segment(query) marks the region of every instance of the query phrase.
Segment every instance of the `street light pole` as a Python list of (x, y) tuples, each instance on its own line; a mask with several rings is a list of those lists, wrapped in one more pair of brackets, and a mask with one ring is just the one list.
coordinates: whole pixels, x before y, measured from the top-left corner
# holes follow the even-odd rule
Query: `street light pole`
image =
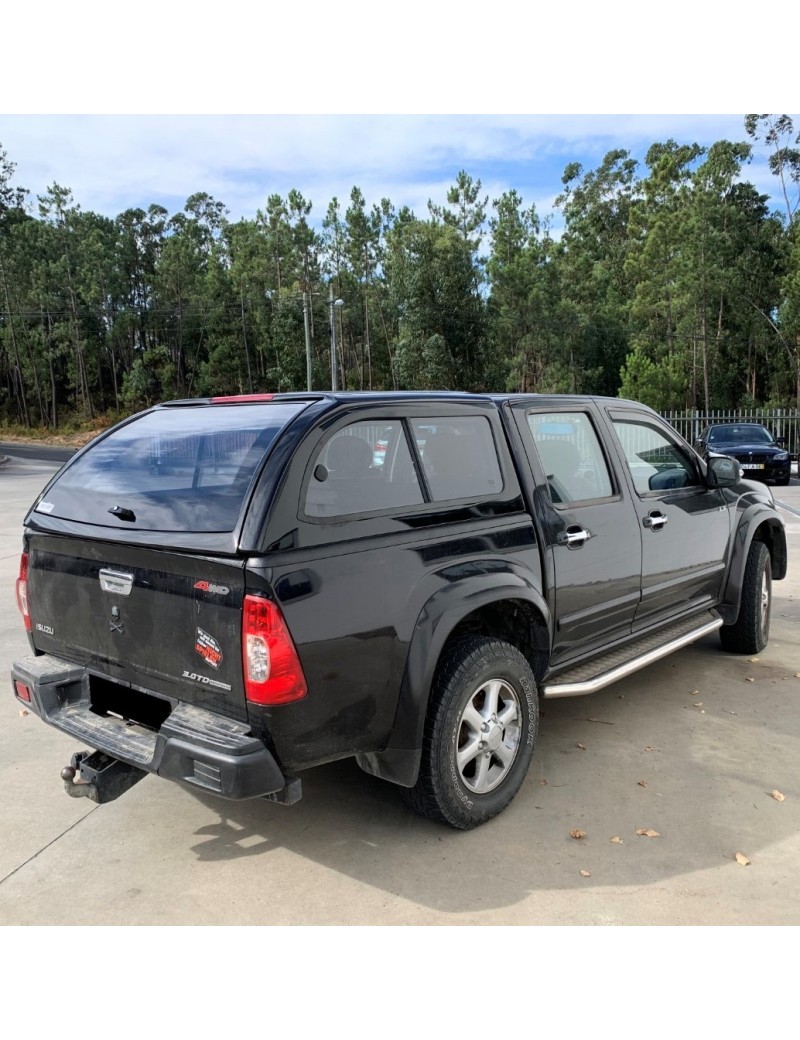
[(311, 393), (312, 387), (312, 364), (310, 334), (309, 319), (309, 310), (308, 293), (303, 291), (303, 302), (304, 324), (305, 337), (306, 357), (307, 383), (307, 391)]
[(344, 302), (342, 299), (334, 299), (332, 280), (329, 286), (329, 306), (331, 333), (331, 388), (334, 393), (338, 390), (337, 363), (336, 343), (335, 320), (335, 313), (334, 308), (343, 306)]
[(329, 288), (329, 308), (331, 332), (331, 388), (334, 393), (338, 390), (337, 380), (337, 369), (336, 344), (333, 285), (331, 281)]

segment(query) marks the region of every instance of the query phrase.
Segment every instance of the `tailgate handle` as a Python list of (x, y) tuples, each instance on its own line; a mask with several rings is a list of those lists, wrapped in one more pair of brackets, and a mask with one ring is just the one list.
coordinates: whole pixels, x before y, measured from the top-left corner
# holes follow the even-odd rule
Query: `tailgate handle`
[(131, 591), (133, 583), (133, 575), (114, 571), (102, 568), (99, 572), (99, 580), (103, 591), (114, 593), (125, 596), (129, 595)]

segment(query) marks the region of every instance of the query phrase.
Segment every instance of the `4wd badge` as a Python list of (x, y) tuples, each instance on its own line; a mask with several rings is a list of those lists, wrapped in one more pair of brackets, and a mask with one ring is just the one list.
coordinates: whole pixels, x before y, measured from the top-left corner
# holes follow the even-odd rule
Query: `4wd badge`
[(195, 649), (206, 663), (215, 669), (218, 669), (223, 659), (223, 655), (220, 647), (216, 640), (209, 634), (197, 627)]

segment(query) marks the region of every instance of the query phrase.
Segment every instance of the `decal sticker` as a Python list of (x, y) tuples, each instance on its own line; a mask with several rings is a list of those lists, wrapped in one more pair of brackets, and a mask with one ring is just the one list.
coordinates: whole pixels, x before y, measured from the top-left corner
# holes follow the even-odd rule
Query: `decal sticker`
[(111, 618), (109, 624), (111, 633), (125, 634), (125, 627), (123, 622), (121, 619), (121, 613), (118, 607), (113, 607), (111, 613)]
[(54, 635), (54, 630), (52, 626), (42, 624), (37, 622), (36, 625), (36, 630), (44, 634), (52, 636)]
[(216, 640), (209, 634), (197, 627), (195, 649), (207, 664), (217, 670), (223, 659), (223, 655), (220, 647)]
[(36, 505), (36, 510), (48, 514), (52, 512), (54, 508), (54, 504), (43, 500)]
[(194, 588), (199, 590), (208, 592), (213, 594), (226, 595), (230, 592), (229, 588), (223, 585), (217, 585), (204, 581), (199, 581), (195, 583)]
[(229, 691), (232, 689), (231, 685), (194, 673), (184, 670), (182, 674), (182, 677), (202, 684)]

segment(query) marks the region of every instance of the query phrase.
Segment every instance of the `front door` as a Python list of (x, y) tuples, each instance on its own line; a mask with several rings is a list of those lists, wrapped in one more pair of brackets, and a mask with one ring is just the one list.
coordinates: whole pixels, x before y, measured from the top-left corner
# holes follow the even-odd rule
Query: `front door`
[(634, 619), (634, 631), (718, 602), (726, 570), (731, 518), (722, 491), (707, 487), (696, 458), (671, 429), (655, 417), (643, 412), (612, 409), (608, 413), (618, 439), (634, 494), (642, 540), (642, 597)]

